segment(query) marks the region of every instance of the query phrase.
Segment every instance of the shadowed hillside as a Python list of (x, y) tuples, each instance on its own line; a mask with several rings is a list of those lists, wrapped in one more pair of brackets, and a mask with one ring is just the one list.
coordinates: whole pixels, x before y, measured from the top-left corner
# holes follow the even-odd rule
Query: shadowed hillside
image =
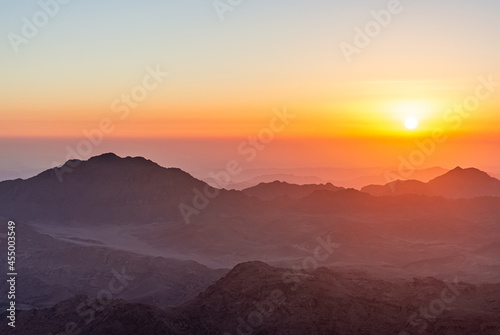
[[(23, 325), (18, 334), (28, 335), (63, 331), (68, 322), (74, 322), (73, 326), (82, 330), (82, 334), (286, 334), (374, 334), (446, 334), (463, 335), (476, 334), (489, 335), (498, 334), (500, 327), (498, 313), (500, 309), (500, 284), (477, 286), (461, 282), (457, 279), (450, 282), (445, 282), (432, 278), (385, 281), (358, 272), (334, 271), (323, 268), (310, 272), (274, 268), (260, 262), (249, 262), (237, 266), (224, 277), (193, 300), (180, 307), (164, 309), (121, 301), (107, 301), (103, 307), (99, 301), (78, 297), (63, 302), (49, 309), (20, 312), (18, 322)], [(78, 313), (78, 306), (82, 304), (100, 307), (92, 313)], [(0, 329), (5, 330), (6, 325), (2, 324)]]

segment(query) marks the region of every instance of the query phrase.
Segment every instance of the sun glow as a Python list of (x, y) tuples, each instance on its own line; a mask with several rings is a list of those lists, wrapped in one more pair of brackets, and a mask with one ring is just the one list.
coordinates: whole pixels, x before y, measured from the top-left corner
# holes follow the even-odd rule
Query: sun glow
[(393, 103), (392, 110), (395, 113), (399, 116), (405, 119), (411, 117), (419, 119), (421, 118), (430, 117), (433, 113), (435, 109), (434, 105), (430, 101), (410, 100), (405, 100), (401, 101), (397, 101)]
[(420, 129), (423, 124), (430, 125), (428, 124), (433, 124), (438, 121), (441, 117), (439, 113), (440, 109), (438, 102), (436, 102), (425, 100), (398, 100), (389, 103), (388, 112), (392, 114), (392, 119), (399, 125), (403, 124), (407, 130), (415, 130)]
[(407, 119), (406, 117), (405, 124), (406, 128), (410, 130), (413, 130), (417, 128), (419, 123), (417, 118), (413, 117), (408, 117)]

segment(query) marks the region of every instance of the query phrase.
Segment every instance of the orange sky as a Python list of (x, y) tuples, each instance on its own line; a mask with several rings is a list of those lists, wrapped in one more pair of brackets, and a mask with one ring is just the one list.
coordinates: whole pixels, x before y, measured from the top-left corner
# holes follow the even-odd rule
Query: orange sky
[[(66, 147), (87, 139), (86, 134), (101, 131), (104, 143), (94, 146), (92, 155), (108, 150), (127, 154), (127, 140), (198, 141), (199, 145), (190, 147), (192, 158), (207, 150), (214, 150), (213, 162), (225, 162), (232, 151), (217, 149), (230, 146), (273, 126), (279, 128), (259, 164), (370, 166), (397, 166), (400, 158), (410, 155), (421, 142), (435, 141), (436, 151), (426, 157), (424, 166), (490, 165), (500, 140), (496, 126), (499, 122), (500, 78), (497, 13), (500, 5), (486, 0), (473, 3), (423, 0), (418, 2), (401, 1), (401, 12), (392, 15), (390, 22), (348, 61), (339, 46), (346, 43), (355, 45), (357, 31), (374, 20), (373, 12), (387, 11), (388, 2), (346, 3), (319, 1), (313, 5), (296, 0), (284, 4), (256, 3), (236, 8), (223, 22), (210, 4), (169, 3), (152, 0), (146, 4), (92, 1), (68, 5), (32, 39), (15, 50), (8, 37), (1, 42), (2, 79), (0, 83), (0, 134), (5, 140), (35, 138), (61, 142), (57, 150), (46, 150), (46, 161), (64, 161), (67, 155)], [(5, 36), (22, 33), (22, 17), (40, 10), (36, 2), (13, 5), (0, 15), (1, 31)], [(282, 128), (276, 121), (274, 110), (284, 108), (296, 116)], [(20, 144), (14, 155), (2, 147), (4, 160), (17, 160), (26, 148)], [(412, 130), (405, 128), (407, 118), (417, 119), (418, 127)], [(207, 147), (208, 139), (226, 140), (224, 145)], [(193, 166), (203, 163), (180, 159), (180, 163)], [(332, 146), (342, 157), (332, 157)]]

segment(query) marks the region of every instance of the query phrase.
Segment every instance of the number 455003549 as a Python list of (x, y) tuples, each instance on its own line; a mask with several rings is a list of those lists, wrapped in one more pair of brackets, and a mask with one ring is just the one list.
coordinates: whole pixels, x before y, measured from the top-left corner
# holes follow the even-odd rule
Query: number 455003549
[(8, 259), (9, 271), (14, 273), (15, 269), (15, 251), (16, 247), (15, 228), (15, 222), (9, 220), (8, 225)]

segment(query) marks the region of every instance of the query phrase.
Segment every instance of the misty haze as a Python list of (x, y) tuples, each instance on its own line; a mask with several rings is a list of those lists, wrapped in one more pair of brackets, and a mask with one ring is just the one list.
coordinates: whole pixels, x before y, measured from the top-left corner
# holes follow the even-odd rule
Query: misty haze
[(320, 1), (168, 0), (117, 1), (26, 0), (0, 2), (0, 268), (0, 335), (500, 335), (500, 70), (500, 3), (496, 1), (416, 0)]

